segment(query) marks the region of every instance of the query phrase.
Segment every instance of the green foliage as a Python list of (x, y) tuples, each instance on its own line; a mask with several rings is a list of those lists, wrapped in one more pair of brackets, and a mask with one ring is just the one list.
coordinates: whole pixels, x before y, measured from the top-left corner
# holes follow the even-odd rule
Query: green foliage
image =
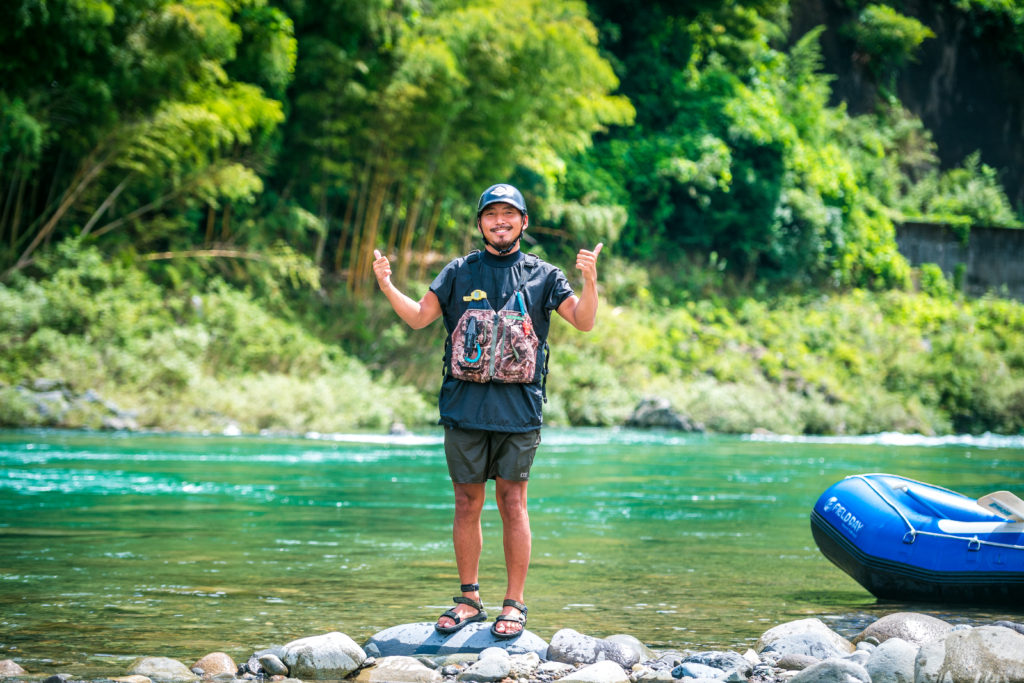
[(1014, 59), (1020, 64), (1024, 64), (1024, 6), (1017, 0), (951, 0), (954, 6), (968, 15), (969, 27), (974, 34), (994, 40), (998, 44)]
[[(853, 291), (845, 294), (758, 299), (746, 297), (660, 301), (670, 270), (649, 272), (629, 266), (609, 270), (603, 285), (619, 288), (601, 307), (598, 327), (584, 335), (558, 320), (553, 324), (548, 423), (607, 426), (621, 424), (640, 399), (653, 394), (668, 398), (678, 411), (712, 429), (727, 432), (858, 433), (894, 430), (934, 433), (1024, 430), (1024, 304), (992, 298), (965, 301), (935, 267), (921, 268), (921, 293)], [(21, 389), (41, 378), (57, 378), (78, 394), (90, 389), (137, 414), (140, 426), (198, 430), (236, 425), (247, 431), (330, 431), (385, 428), (396, 419), (413, 428), (435, 423), (442, 336), (438, 328), (413, 332), (396, 323), (382, 296), (360, 301), (341, 293), (333, 300), (307, 305), (305, 326), (215, 278), (204, 289), (175, 291), (159, 288), (129, 261), (104, 261), (98, 251), (69, 241), (40, 261), (43, 278), (19, 276), (0, 288), (0, 422), (7, 425), (95, 426), (99, 418), (85, 408), (65, 412), (60, 422), (42, 415)], [(333, 340), (344, 338), (348, 353)], [(722, 284), (708, 275), (712, 289)]]
[(99, 252), (68, 240), (39, 263), (43, 277), (37, 280), (19, 276), (8, 286), (0, 286), (0, 389), (13, 400), (0, 418), (7, 424), (32, 424), (32, 406), (16, 395), (16, 385), (30, 386), (36, 378), (59, 378), (78, 394), (91, 389), (138, 414), (140, 426), (202, 429), (235, 423), (253, 432), (263, 428), (294, 431), (386, 427), (393, 419), (422, 423), (430, 405), (417, 393), (383, 378), (372, 378), (367, 369), (336, 346), (316, 339), (296, 323), (271, 314), (269, 307), (217, 280), (205, 290), (175, 295), (155, 285), (140, 269), (122, 261), (105, 262)]
[(914, 53), (924, 40), (935, 37), (934, 32), (915, 18), (904, 15), (887, 5), (877, 4), (868, 4), (860, 13), (856, 21), (847, 25), (844, 30), (855, 42), (860, 53), (859, 58), (878, 80), (889, 75), (914, 57)]
[[(786, 0), (621, 3), (610, 0), (442, 0), (432, 3), (353, 0), (14, 0), (0, 6), (0, 382), (0, 421), (32, 423), (34, 412), (16, 385), (49, 374), (77, 388), (94, 387), (138, 409), (145, 425), (204, 427), (235, 421), (250, 429), (378, 428), (392, 418), (429, 423), (442, 341), (401, 328), (380, 296), (366, 301), (367, 257), (378, 246), (395, 255), (402, 287), (423, 289), (437, 263), (472, 246), (472, 200), (483, 186), (502, 179), (521, 185), (531, 205), (531, 249), (558, 259), (602, 240), (607, 326), (586, 337), (557, 327), (550, 419), (579, 424), (617, 424), (643, 392), (660, 391), (710, 426), (723, 430), (828, 431), (1021, 429), (1019, 309), (990, 300), (966, 303), (936, 268), (919, 270), (922, 294), (907, 294), (911, 271), (895, 247), (894, 219), (1020, 226), (994, 171), (973, 154), (959, 168), (939, 169), (934, 141), (921, 122), (889, 98), (872, 114), (853, 118), (833, 102), (831, 77), (823, 73), (818, 30), (789, 37)], [(848, 29), (879, 80), (890, 77), (932, 33), (926, 26), (884, 4), (850, 3), (864, 10)], [(1021, 57), (1019, 2), (952, 0), (975, 29)], [(81, 412), (66, 418), (90, 425), (96, 417)]]
[(919, 269), (920, 275), (920, 290), (925, 293), (937, 298), (950, 298), (954, 293), (954, 287), (945, 277), (941, 269), (937, 264), (931, 263), (926, 263), (921, 265)]
[[(817, 29), (800, 38), (787, 54), (769, 45), (764, 36), (780, 34), (771, 5), (761, 11), (731, 6), (696, 13), (686, 33), (691, 52), (664, 68), (664, 77), (658, 84), (658, 112), (638, 111), (638, 126), (599, 144), (567, 178), (566, 191), (570, 197), (598, 197), (605, 202), (623, 202), (628, 217), (622, 232), (624, 254), (650, 259), (657, 254), (679, 259), (685, 251), (710, 256), (747, 284), (759, 279), (781, 286), (904, 286), (910, 273), (896, 249), (891, 218), (865, 185), (842, 135), (850, 119), (842, 108), (829, 108), (830, 78), (822, 74)], [(640, 53), (654, 48), (643, 41), (659, 41), (675, 25), (670, 22), (649, 38), (635, 36), (628, 46)], [(738, 34), (721, 37), (724, 26), (737, 27)], [(627, 69), (633, 64), (633, 53), (621, 53)], [(657, 4), (648, 11), (653, 18), (666, 10)], [(637, 93), (633, 98), (642, 103), (653, 94)], [(662, 107), (665, 101), (673, 103), (670, 117)], [(650, 17), (636, 21), (641, 28)]]
[[(145, 0), (106, 2), (16, 0), (0, 9), (0, 38), (7, 48), (0, 64), (0, 100), (5, 142), (0, 148), (0, 184), (15, 189), (0, 196), (0, 233), (8, 236), (0, 245), (0, 269), (7, 272), (28, 266), (40, 244), (79, 234), (97, 238), (113, 231), (120, 239), (105, 238), (114, 245), (130, 243), (138, 250), (202, 243), (203, 234), (196, 210), (249, 203), (263, 189), (260, 156), (268, 150), (272, 134), (285, 117), (281, 102), (268, 98), (261, 86), (282, 93), (294, 64), (295, 48), (288, 17), (262, 2)], [(242, 74), (254, 82), (233, 81), (229, 72)]]
[[(357, 269), (350, 280), (365, 279), (365, 255), (387, 242), (410, 249), (452, 248), (463, 243), (471, 219), (471, 200), (483, 187), (518, 174), (537, 180), (528, 193), (533, 207), (548, 199), (555, 178), (565, 170), (566, 158), (589, 146), (592, 135), (610, 125), (629, 125), (634, 110), (626, 98), (612, 94), (619, 81), (597, 48), (598, 34), (587, 18), (587, 6), (579, 1), (443, 2), (430, 5), (370, 3), (360, 9), (340, 0), (296, 6), (296, 26), (301, 55), (290, 97), (294, 107), (285, 131), (289, 141), (278, 166), (275, 180), (302, 209), (320, 218), (325, 234), (306, 234), (303, 244), (327, 270)], [(583, 234), (614, 234), (622, 209), (591, 206), (583, 219), (574, 216), (564, 229)], [(333, 264), (324, 249), (334, 247)]]
[(988, 226), (1019, 227), (1024, 226), (1011, 206), (995, 170), (980, 162), (980, 154), (976, 152), (965, 159), (962, 166), (941, 172), (934, 168), (909, 190), (899, 205), (905, 216), (966, 227), (971, 225)]
[[(8, 48), (0, 66), (0, 258), (4, 273), (28, 267), (40, 246), (80, 234), (112, 253), (262, 253), (284, 242), (325, 272), (346, 279), (354, 293), (369, 279), (367, 255), (379, 246), (403, 254), (402, 277), (415, 253), (463, 251), (473, 195), (496, 179), (512, 180), (526, 189), (540, 249), (572, 251), (602, 241), (629, 257), (657, 260), (694, 252), (699, 263), (712, 257), (744, 285), (760, 281), (780, 290), (814, 286), (904, 286), (908, 272), (892, 245), (892, 216), (929, 214), (955, 221), (1006, 221), (1006, 201), (990, 168), (965, 162), (966, 178), (934, 175), (915, 153), (935, 154), (923, 129), (879, 132), (830, 105), (830, 77), (822, 73), (817, 28), (788, 44), (787, 1), (652, 3), (636, 7), (600, 0), (404, 3), (344, 0), (15, 0), (0, 10), (0, 38)], [(883, 4), (868, 4), (851, 30), (876, 63), (899, 64), (929, 35), (928, 28)], [(1015, 20), (1016, 13), (992, 3), (959, 4), (995, 23)], [(251, 269), (227, 262), (215, 268), (228, 281), (254, 286)]]

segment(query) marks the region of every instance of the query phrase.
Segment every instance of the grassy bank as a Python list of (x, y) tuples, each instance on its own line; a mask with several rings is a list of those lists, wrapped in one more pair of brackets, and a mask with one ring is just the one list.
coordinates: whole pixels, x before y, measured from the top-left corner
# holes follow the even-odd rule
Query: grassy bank
[[(850, 292), (817, 295), (765, 296), (696, 294), (695, 282), (651, 285), (652, 272), (609, 262), (599, 326), (585, 335), (557, 321), (553, 327), (547, 422), (564, 425), (620, 425), (642, 397), (666, 397), (677, 411), (715, 431), (742, 433), (765, 430), (781, 433), (867, 433), (892, 430), (925, 433), (1024, 431), (1024, 304), (996, 298), (963, 299), (934, 270), (924, 269), (922, 291)], [(336, 287), (288, 306), (209, 278), (203, 285), (158, 286), (140, 269), (124, 262), (104, 262), (96, 252), (68, 249), (41, 264), (43, 277), (15, 279), (0, 288), (0, 426), (100, 427), (111, 403), (132, 416), (138, 428), (191, 431), (230, 429), (279, 432), (384, 430), (397, 421), (411, 428), (433, 425), (443, 337), (438, 327), (415, 333), (400, 324), (380, 296), (353, 300)], [(47, 413), (27, 390), (52, 379), (69, 395), (98, 395), (104, 401), (78, 401)]]

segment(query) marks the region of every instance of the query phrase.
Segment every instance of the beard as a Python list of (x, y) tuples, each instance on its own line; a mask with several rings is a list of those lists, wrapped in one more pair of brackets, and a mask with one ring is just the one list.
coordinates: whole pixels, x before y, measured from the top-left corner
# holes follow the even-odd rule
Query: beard
[(501, 253), (506, 253), (512, 250), (523, 234), (524, 228), (520, 227), (517, 231), (514, 227), (505, 232), (495, 235), (494, 234), (488, 235), (482, 228), (480, 232), (485, 243)]

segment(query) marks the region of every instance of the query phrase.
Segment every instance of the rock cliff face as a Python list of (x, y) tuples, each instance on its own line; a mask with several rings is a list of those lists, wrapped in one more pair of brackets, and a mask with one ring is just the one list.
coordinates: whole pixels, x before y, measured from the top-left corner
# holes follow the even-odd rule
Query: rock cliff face
[[(1024, 205), (1024, 166), (1018, 162), (1024, 155), (1024, 57), (1009, 52), (993, 30), (980, 27), (968, 14), (955, 8), (948, 0), (905, 0), (898, 4), (899, 11), (927, 25), (937, 37), (924, 41), (917, 53), (915, 61), (903, 67), (897, 78), (897, 93), (904, 106), (919, 117), (932, 132), (944, 167), (958, 166), (971, 152), (980, 150), (982, 162), (999, 170), (1010, 201), (1016, 207)], [(833, 103), (845, 101), (851, 114), (866, 113), (875, 107), (877, 90), (857, 57), (854, 43), (840, 32), (840, 26), (857, 16), (845, 0), (791, 0), (792, 35), (797, 38), (815, 26), (826, 25), (821, 41), (826, 70), (839, 78), (833, 83)]]

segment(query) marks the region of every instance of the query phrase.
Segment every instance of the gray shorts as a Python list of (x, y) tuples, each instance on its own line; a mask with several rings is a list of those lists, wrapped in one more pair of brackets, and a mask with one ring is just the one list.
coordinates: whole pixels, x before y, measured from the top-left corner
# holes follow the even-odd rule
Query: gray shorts
[(501, 478), (512, 481), (527, 481), (537, 448), (541, 441), (540, 429), (522, 433), (514, 433), (479, 430), (468, 430), (446, 427), (444, 445), (449, 472), (453, 483), (484, 483), (489, 479)]

